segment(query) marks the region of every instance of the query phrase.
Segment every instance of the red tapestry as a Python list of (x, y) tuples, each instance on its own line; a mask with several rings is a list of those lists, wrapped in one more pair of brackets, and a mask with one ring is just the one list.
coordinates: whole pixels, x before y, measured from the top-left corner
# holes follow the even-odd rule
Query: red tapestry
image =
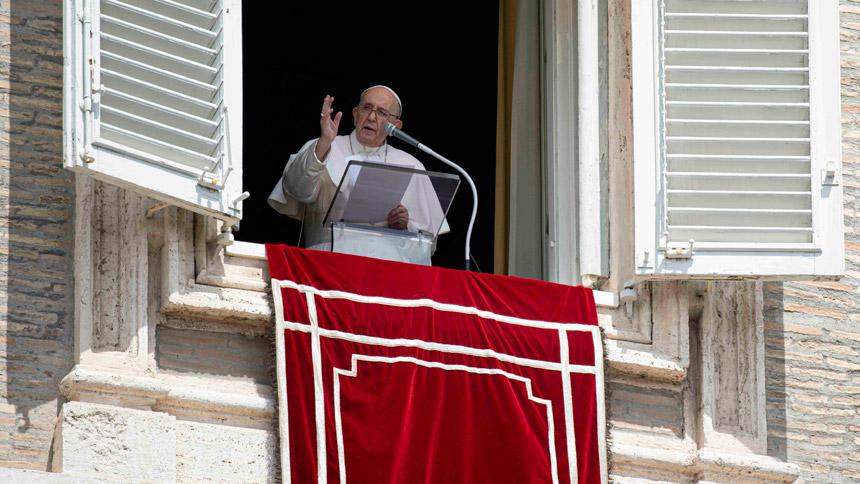
[(285, 483), (441, 484), (462, 483), (567, 483), (606, 484), (606, 457), (602, 350), (593, 295), (589, 289), (523, 279), (419, 266), (326, 252), (267, 245), (277, 319), (278, 381), (282, 462)]

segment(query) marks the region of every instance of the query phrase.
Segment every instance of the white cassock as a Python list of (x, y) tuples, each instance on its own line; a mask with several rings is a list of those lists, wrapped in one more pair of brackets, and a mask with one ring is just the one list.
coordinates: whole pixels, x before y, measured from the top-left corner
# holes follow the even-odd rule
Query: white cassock
[[(298, 153), (292, 155), (288, 161), (282, 177), (274, 188), (268, 199), (269, 204), (278, 212), (300, 220), (304, 218), (305, 247), (311, 247), (328, 242), (330, 238), (329, 229), (323, 226), (324, 218), (347, 166), (347, 158), (354, 158), (357, 154), (362, 160), (410, 167), (424, 170), (424, 166), (411, 155), (386, 143), (376, 148), (368, 148), (358, 142), (353, 131), (350, 135), (336, 137), (326, 158), (320, 162), (315, 153), (316, 139), (307, 142)], [(422, 231), (434, 235), (440, 235), (450, 231), (435, 190), (427, 176), (413, 176), (400, 203), (407, 209), (409, 216), (407, 230), (414, 232)], [(306, 213), (302, 213), (302, 204), (306, 205)], [(341, 189), (348, 190), (349, 186)]]

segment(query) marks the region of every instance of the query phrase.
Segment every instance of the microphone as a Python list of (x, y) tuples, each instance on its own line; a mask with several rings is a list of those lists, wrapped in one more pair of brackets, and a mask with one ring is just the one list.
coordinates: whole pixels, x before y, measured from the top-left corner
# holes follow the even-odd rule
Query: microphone
[(383, 127), (383, 130), (387, 133), (415, 147), (419, 147), (419, 142), (415, 139), (397, 128), (390, 122), (386, 122)]
[(473, 198), (473, 206), (470, 221), (467, 231), (465, 247), (465, 262), (464, 267), (466, 271), (470, 270), (470, 248), (471, 236), (475, 222), (478, 204), (478, 197), (475, 185), (469, 174), (458, 165), (437, 153), (425, 145), (398, 129), (391, 122), (386, 122), (382, 128), (385, 132), (433, 156), (458, 171), (466, 180), (470, 186)]

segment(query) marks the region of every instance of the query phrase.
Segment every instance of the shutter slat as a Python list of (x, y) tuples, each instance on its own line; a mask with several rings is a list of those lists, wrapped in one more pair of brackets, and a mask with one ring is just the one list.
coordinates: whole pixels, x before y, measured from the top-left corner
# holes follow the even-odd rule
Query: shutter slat
[(683, 189), (696, 190), (707, 190), (722, 189), (736, 191), (756, 191), (770, 189), (784, 191), (795, 191), (805, 193), (810, 190), (811, 178), (809, 174), (797, 173), (736, 173), (730, 174), (715, 172), (666, 172), (668, 191)]
[(667, 197), (670, 208), (678, 207), (693, 208), (727, 208), (742, 209), (752, 207), (759, 209), (788, 209), (805, 210), (810, 209), (811, 197), (809, 193), (798, 191), (757, 191), (719, 190), (667, 190)]
[(706, 240), (710, 242), (764, 242), (762, 241), (781, 243), (807, 243), (812, 237), (812, 228), (776, 227), (708, 227), (686, 226), (670, 226), (669, 242), (685, 242), (689, 240)]
[(690, 226), (684, 225), (670, 225), (670, 228), (677, 230), (695, 231), (706, 232), (710, 231), (717, 232), (794, 232), (807, 233), (812, 231), (812, 228), (794, 227), (758, 227), (736, 226), (698, 226), (694, 225)]
[(768, 160), (742, 161), (718, 159), (714, 160), (706, 160), (690, 158), (670, 159), (667, 167), (668, 173), (688, 172), (705, 174), (712, 173), (723, 173), (729, 171), (738, 175), (780, 173), (785, 174), (810, 174), (810, 163), (790, 160)]
[(206, 47), (144, 27), (119, 19), (102, 15), (102, 31), (118, 38), (123, 38), (138, 45), (162, 52), (169, 53), (178, 57), (190, 60), (200, 64), (209, 65), (214, 61), (218, 53), (216, 50)]
[[(675, 227), (698, 228), (729, 227), (781, 227), (808, 228), (811, 218), (811, 210), (783, 209), (753, 210), (700, 207), (696, 208), (684, 208), (674, 209), (669, 212), (669, 227)], [(703, 227), (701, 221), (705, 217), (710, 225)]]
[(215, 24), (220, 14), (198, 9), (191, 6), (170, 0), (125, 0), (126, 3), (153, 13), (167, 17), (204, 29), (211, 29)]
[(176, 109), (191, 115), (209, 119), (214, 115), (218, 105), (195, 98), (163, 87), (158, 85), (145, 82), (140, 79), (131, 77), (102, 68), (102, 81), (117, 91), (139, 98), (144, 99), (162, 106), (171, 106)]
[(101, 14), (124, 19), (131, 23), (162, 32), (167, 35), (203, 46), (210, 47), (217, 37), (218, 33), (183, 22), (163, 15), (140, 8), (118, 0), (102, 0)]
[(706, 54), (762, 54), (766, 55), (775, 54), (795, 54), (808, 55), (808, 49), (752, 49), (730, 48), (667, 48), (663, 50), (667, 53), (683, 53)]
[(722, 161), (737, 162), (768, 162), (781, 161), (808, 162), (811, 160), (811, 156), (768, 156), (764, 155), (754, 156), (729, 156), (713, 154), (669, 154), (665, 157), (669, 160), (699, 160), (714, 161), (718, 162)]
[(787, 37), (808, 38), (808, 32), (785, 32), (763, 31), (726, 31), (704, 30), (666, 30), (666, 35), (671, 36), (700, 36), (755, 37)]
[(717, 141), (733, 143), (757, 143), (761, 142), (772, 143), (776, 142), (781, 143), (804, 143), (808, 144), (810, 140), (809, 138), (774, 138), (770, 137), (760, 138), (736, 138), (712, 136), (713, 137), (696, 137), (674, 136), (669, 136), (665, 138), (670, 142), (712, 142)]
[(800, 20), (806, 20), (809, 16), (805, 14), (758, 14), (736, 13), (690, 13), (668, 12), (664, 15), (666, 19), (703, 19), (710, 20), (714, 19), (725, 20), (765, 20), (769, 21)]
[(701, 208), (679, 207), (670, 208), (670, 213), (689, 214), (714, 214), (747, 215), (751, 214), (756, 215), (781, 215), (785, 214), (792, 215), (802, 215), (811, 216), (813, 210), (803, 209), (753, 209), (731, 208)]
[(775, 173), (753, 174), (725, 173), (716, 172), (712, 173), (688, 172), (666, 172), (667, 176), (672, 177), (684, 177), (707, 178), (722, 178), (761, 179), (803, 179), (810, 180), (810, 174), (797, 174)]
[(101, 129), (105, 135), (104, 139), (117, 143), (116, 149), (125, 147), (135, 151), (130, 154), (141, 156), (153, 156), (189, 167), (198, 170), (209, 170), (218, 162), (217, 158), (198, 153), (179, 146), (173, 145), (162, 140), (148, 137), (136, 132), (117, 127), (103, 122)]
[(220, 140), (202, 136), (133, 114), (108, 106), (103, 106), (101, 116), (104, 123), (141, 134), (146, 137), (162, 140), (169, 144), (181, 147), (205, 155), (212, 155)]
[(665, 71), (693, 71), (691, 72), (704, 71), (710, 72), (712, 71), (721, 72), (742, 73), (755, 72), (778, 73), (805, 73), (809, 71), (808, 67), (773, 67), (769, 66), (765, 67), (747, 66), (719, 66), (697, 65), (669, 65), (665, 66)]
[(103, 51), (101, 55), (102, 59), (102, 67), (121, 74), (130, 78), (134, 78), (150, 84), (161, 86), (170, 86), (170, 90), (204, 101), (208, 102), (213, 100), (218, 91), (218, 86), (186, 77), (164, 69), (149, 65), (108, 52)]
[(763, 191), (757, 190), (753, 191), (721, 190), (675, 190), (669, 189), (666, 193), (681, 195), (705, 195), (731, 197), (742, 195), (776, 197), (791, 197), (810, 198), (809, 193), (796, 191)]
[(195, 9), (207, 12), (212, 12), (215, 5), (217, 4), (218, 0), (176, 0), (177, 2), (185, 5)]
[(124, 39), (103, 32), (101, 38), (103, 52), (107, 52), (138, 61), (146, 65), (157, 66), (167, 71), (176, 73), (184, 77), (207, 83), (212, 83), (218, 73), (218, 69), (198, 62), (163, 51), (158, 50)]
[(731, 102), (709, 101), (667, 101), (666, 106), (690, 106), (699, 107), (716, 106), (720, 107), (724, 106), (733, 107), (755, 107), (778, 108), (809, 108), (809, 102), (795, 103), (776, 103), (754, 102)]
[(761, 91), (775, 91), (788, 90), (809, 91), (809, 85), (767, 85), (763, 84), (753, 85), (725, 84), (708, 84), (686, 83), (667, 83), (666, 86), (669, 89), (715, 90), (731, 90), (752, 91), (756, 92)]
[(103, 101), (109, 106), (125, 112), (134, 112), (147, 119), (157, 120), (164, 124), (178, 129), (185, 130), (200, 136), (210, 137), (214, 135), (219, 123), (212, 120), (192, 115), (170, 107), (161, 105), (118, 91), (106, 88), (103, 94)]
[(809, 121), (775, 120), (732, 120), (710, 119), (667, 119), (666, 123), (672, 125), (672, 124), (681, 125), (690, 125), (695, 126), (699, 125), (718, 126), (778, 126), (805, 127), (809, 127)]

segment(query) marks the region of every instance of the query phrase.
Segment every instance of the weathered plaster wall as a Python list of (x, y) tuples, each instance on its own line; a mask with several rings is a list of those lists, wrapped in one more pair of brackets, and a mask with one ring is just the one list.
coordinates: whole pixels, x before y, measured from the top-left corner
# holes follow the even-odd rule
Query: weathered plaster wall
[(62, 23), (61, 0), (1, 0), (0, 5), (0, 466), (46, 470), (48, 463), (52, 437), (59, 409), (59, 382), (73, 366), (72, 242), (73, 176), (62, 168)]
[(803, 469), (800, 482), (843, 483), (860, 482), (860, 348), (860, 0), (841, 0), (843, 154), (843, 171), (846, 261), (846, 276), (838, 282), (764, 284), (764, 314), (766, 343), (768, 454), (796, 463)]

